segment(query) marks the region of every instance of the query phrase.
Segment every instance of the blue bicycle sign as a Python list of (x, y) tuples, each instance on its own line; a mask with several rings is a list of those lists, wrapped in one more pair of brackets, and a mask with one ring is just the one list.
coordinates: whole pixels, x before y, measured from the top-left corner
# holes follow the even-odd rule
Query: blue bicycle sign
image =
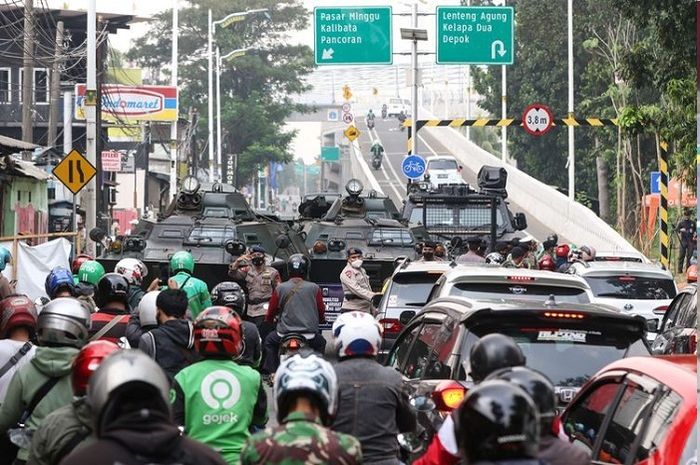
[(426, 164), (425, 160), (421, 157), (417, 155), (410, 155), (405, 158), (402, 163), (402, 171), (404, 175), (410, 179), (416, 179), (420, 178), (424, 175), (426, 168)]

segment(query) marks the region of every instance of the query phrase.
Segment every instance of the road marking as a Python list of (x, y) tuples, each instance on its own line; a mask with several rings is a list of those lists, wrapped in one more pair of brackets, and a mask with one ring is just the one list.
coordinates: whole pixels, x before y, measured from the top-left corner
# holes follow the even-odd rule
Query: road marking
[[(383, 162), (381, 165), (381, 170), (386, 178), (390, 183), (389, 185), (396, 195), (397, 199), (400, 204), (403, 198), (400, 192), (396, 187), (394, 183), (390, 178), (384, 166), (387, 162), (390, 168), (399, 179), (391, 163), (388, 159), (388, 155), (385, 151), (385, 156), (384, 156), (386, 163)], [(374, 129), (374, 135), (372, 130), (368, 131), (372, 143), (376, 141), (383, 145), (381, 139), (376, 131), (376, 125)]]

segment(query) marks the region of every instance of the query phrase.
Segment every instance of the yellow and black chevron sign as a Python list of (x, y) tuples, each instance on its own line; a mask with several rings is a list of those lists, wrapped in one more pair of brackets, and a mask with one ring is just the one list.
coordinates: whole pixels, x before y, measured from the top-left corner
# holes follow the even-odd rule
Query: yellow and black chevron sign
[(666, 269), (670, 269), (669, 256), (668, 212), (668, 144), (661, 141), (660, 146), (661, 149), (659, 162), (660, 180), (660, 205), (659, 209), (660, 229), (660, 259), (662, 266)]
[[(418, 131), (423, 127), (464, 127), (468, 126), (475, 127), (480, 127), (493, 126), (497, 127), (522, 126), (522, 120), (512, 118), (504, 119), (496, 119), (480, 118), (478, 119), (460, 119), (438, 120), (418, 120), (416, 126)], [(560, 118), (554, 120), (553, 125), (572, 126), (618, 126), (618, 119), (594, 118)], [(406, 120), (403, 126), (411, 127), (411, 120)]]

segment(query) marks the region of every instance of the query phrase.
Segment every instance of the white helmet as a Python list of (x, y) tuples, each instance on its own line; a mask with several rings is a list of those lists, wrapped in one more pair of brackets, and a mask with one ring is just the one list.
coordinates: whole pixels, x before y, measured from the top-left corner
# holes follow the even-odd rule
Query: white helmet
[(298, 393), (308, 393), (317, 399), (320, 403), (321, 419), (324, 424), (328, 425), (335, 414), (337, 405), (337, 379), (334, 369), (331, 364), (315, 354), (297, 354), (281, 362), (275, 376), (273, 390), (273, 396), (277, 404), (278, 421), (282, 422), (288, 413), (290, 397)]
[(115, 267), (114, 272), (122, 275), (126, 278), (130, 285), (140, 286), (144, 277), (148, 275), (148, 269), (142, 261), (134, 258), (125, 258), (118, 262)]
[(378, 353), (382, 338), (382, 328), (379, 324), (369, 313), (358, 311), (353, 311), (340, 314), (333, 324), (332, 330), (335, 343), (335, 347), (338, 358), (358, 356), (366, 356), (375, 357)]
[(498, 252), (490, 252), (485, 258), (485, 263), (488, 264), (494, 264), (499, 265), (503, 264), (505, 260), (504, 259), (502, 255)]
[(158, 326), (157, 315), (156, 301), (160, 291), (150, 291), (144, 295), (137, 307), (141, 327), (152, 326)]

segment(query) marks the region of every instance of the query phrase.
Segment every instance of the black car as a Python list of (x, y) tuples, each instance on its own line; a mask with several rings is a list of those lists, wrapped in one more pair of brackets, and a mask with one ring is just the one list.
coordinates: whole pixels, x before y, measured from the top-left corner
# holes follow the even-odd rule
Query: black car
[(696, 352), (697, 344), (697, 284), (689, 284), (679, 292), (669, 306), (660, 325), (658, 334), (652, 345), (652, 353), (656, 355), (667, 354), (692, 354)]
[(479, 301), (455, 297), (447, 297), (432, 301), (408, 322), (389, 354), (386, 363), (402, 373), (413, 399), (425, 406), (426, 402), (436, 407), (419, 409), (419, 439), (426, 446), (448, 412), (459, 404), (461, 396), (456, 388), (462, 387), (462, 393), (473, 384), (469, 376), (469, 353), (480, 337), (492, 333), (500, 333), (510, 336), (518, 343), (527, 359), (527, 365), (544, 373), (554, 383), (562, 407), (572, 399), (580, 387), (603, 366), (620, 358), (650, 354), (645, 338), (646, 322), (642, 317), (625, 315), (610, 307), (594, 304), (564, 303), (560, 304), (519, 300), (501, 301)]

